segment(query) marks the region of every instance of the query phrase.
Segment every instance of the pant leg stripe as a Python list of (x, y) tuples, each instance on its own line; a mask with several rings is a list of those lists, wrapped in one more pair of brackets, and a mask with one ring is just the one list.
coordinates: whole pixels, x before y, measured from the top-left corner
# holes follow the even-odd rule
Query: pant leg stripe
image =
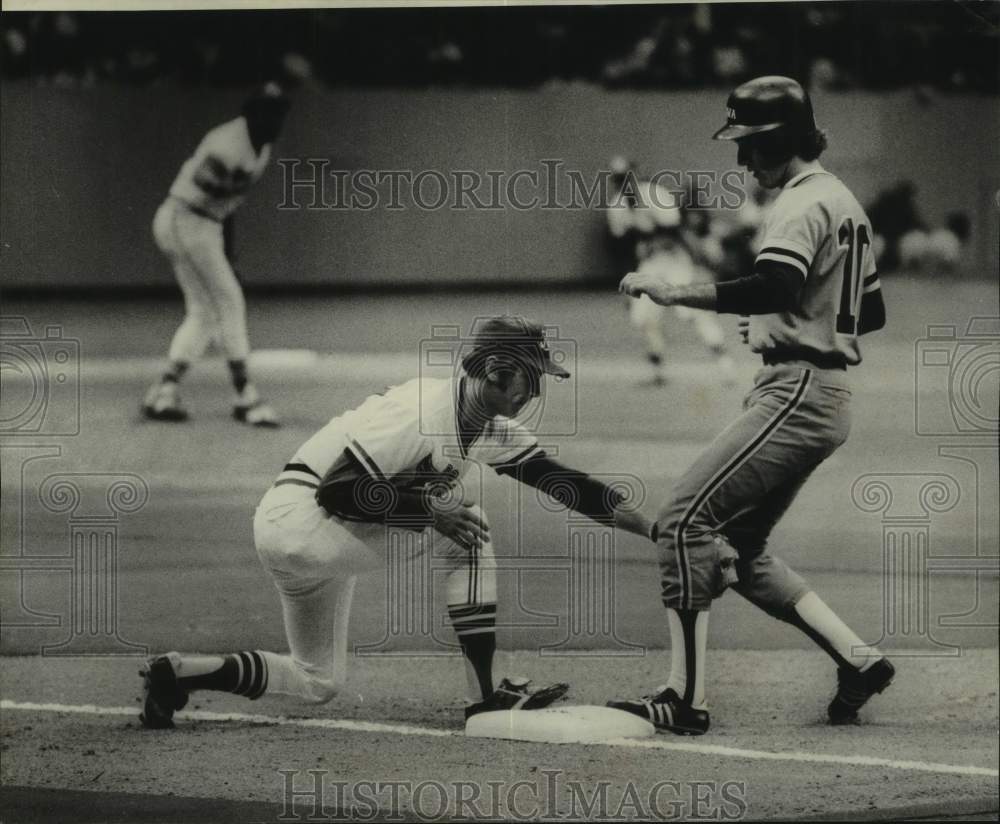
[(478, 563), (477, 550), (474, 548), (468, 551), (467, 560), (468, 573), (467, 590), (467, 603), (472, 604), (476, 604), (476, 583), (478, 568)]
[(693, 697), (695, 691), (698, 661), (696, 639), (696, 624), (699, 613), (689, 610), (678, 611), (678, 617), (681, 623), (684, 646), (686, 677), (684, 693), (681, 699), (689, 704), (693, 703)]
[(682, 607), (690, 609), (693, 596), (690, 583), (690, 566), (684, 543), (684, 535), (692, 519), (711, 496), (766, 441), (781, 424), (800, 404), (811, 382), (812, 370), (806, 369), (792, 395), (782, 408), (777, 411), (741, 451), (718, 471), (698, 493), (680, 519), (675, 530), (675, 543), (681, 574), (681, 593)]

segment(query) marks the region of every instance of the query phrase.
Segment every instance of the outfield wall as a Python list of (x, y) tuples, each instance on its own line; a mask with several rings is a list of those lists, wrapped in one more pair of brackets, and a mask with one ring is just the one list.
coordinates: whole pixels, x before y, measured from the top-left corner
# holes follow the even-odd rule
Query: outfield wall
[[(240, 213), (237, 234), (241, 271), (247, 283), (274, 285), (423, 285), (436, 282), (572, 283), (609, 277), (601, 214), (592, 209), (565, 209), (569, 169), (590, 180), (615, 152), (632, 156), (646, 172), (664, 169), (724, 171), (735, 167), (733, 146), (707, 139), (724, 114), (724, 93), (613, 92), (572, 84), (535, 91), (302, 91), (276, 153), (279, 158), (326, 161), (326, 169), (425, 172), (424, 203), (434, 206), (441, 172), (462, 208), (417, 208), (402, 181), (394, 204), (389, 181), (383, 180), (374, 209), (306, 208), (316, 193), (302, 187), (293, 193), (301, 208), (290, 208), (287, 170), (273, 166)], [(151, 242), (149, 223), (175, 172), (206, 129), (237, 113), (242, 94), (224, 91), (101, 87), (91, 90), (64, 90), (7, 82), (2, 86), (2, 159), (0, 199), (3, 280), (6, 285), (25, 287), (164, 285), (173, 282), (168, 267)], [(987, 97), (941, 97), (922, 103), (911, 93), (822, 95), (814, 103), (832, 144), (824, 159), (866, 203), (877, 191), (905, 177), (916, 181), (921, 214), (936, 225), (949, 210), (965, 209), (973, 220), (970, 262), (962, 277), (996, 277), (1000, 178), (1000, 101)], [(473, 210), (471, 195), (458, 196), (454, 171), (498, 174), (499, 185), (475, 190), (480, 201), (501, 208)], [(534, 208), (515, 209), (508, 198), (513, 172), (538, 173), (538, 187), (523, 173), (512, 191), (522, 201), (540, 200)], [(562, 163), (553, 176), (560, 189), (545, 191), (546, 164)], [(338, 193), (331, 175), (320, 197), (330, 205)], [(303, 163), (297, 173), (312, 173)]]

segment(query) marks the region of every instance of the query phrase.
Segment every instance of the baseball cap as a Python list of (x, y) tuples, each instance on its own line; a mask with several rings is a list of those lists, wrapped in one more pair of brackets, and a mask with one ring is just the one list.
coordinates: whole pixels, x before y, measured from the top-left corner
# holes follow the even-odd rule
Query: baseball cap
[(567, 378), (571, 376), (570, 372), (555, 362), (545, 339), (545, 329), (541, 324), (518, 316), (499, 316), (474, 324), (472, 338), (472, 354), (484, 354), (489, 351), (508, 352), (521, 357), (527, 356), (531, 364), (540, 372), (562, 378)]
[(789, 126), (803, 133), (816, 129), (811, 102), (807, 94), (800, 84), (792, 78), (780, 76), (764, 76), (749, 81), (737, 87), (729, 96), (727, 102), (727, 123), (712, 136), (717, 140), (734, 140), (785, 126)]

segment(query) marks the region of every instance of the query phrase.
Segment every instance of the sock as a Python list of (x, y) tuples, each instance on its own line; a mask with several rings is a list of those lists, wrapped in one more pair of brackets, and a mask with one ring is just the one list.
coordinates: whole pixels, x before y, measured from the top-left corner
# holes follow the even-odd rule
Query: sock
[(170, 364), (167, 372), (162, 375), (161, 381), (165, 383), (178, 383), (184, 375), (188, 369), (190, 364), (182, 361), (175, 361)]
[(248, 380), (247, 369), (245, 360), (229, 360), (228, 364), (233, 385), (237, 393), (241, 393), (247, 384)]
[(256, 651), (243, 651), (223, 656), (181, 656), (173, 661), (178, 680), (178, 685), (187, 691), (202, 690), (211, 690), (229, 692), (242, 695), (252, 699), (259, 698), (267, 690), (268, 674), (267, 666), (262, 655)]
[(883, 656), (878, 650), (865, 644), (814, 592), (807, 592), (782, 619), (803, 631), (816, 643), (829, 654), (840, 667), (851, 667), (863, 672)]
[(684, 702), (697, 709), (706, 709), (704, 682), (705, 661), (707, 650), (707, 634), (709, 610), (679, 610), (667, 608), (671, 640), (671, 670), (667, 686), (675, 690)]
[(496, 602), (477, 604), (462, 604), (448, 605), (449, 617), (454, 628), (465, 659), (468, 688), (467, 699), (471, 704), (492, 697), (494, 689), (492, 666), (496, 645), (495, 625), (496, 621)]

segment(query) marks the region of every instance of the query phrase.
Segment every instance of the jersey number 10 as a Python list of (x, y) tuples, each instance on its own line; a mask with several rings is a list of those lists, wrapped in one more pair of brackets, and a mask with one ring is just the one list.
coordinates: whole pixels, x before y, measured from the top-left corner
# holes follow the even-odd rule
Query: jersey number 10
[(855, 228), (854, 221), (847, 217), (841, 224), (837, 235), (839, 248), (845, 248), (842, 290), (836, 328), (838, 333), (856, 335), (858, 316), (854, 313), (859, 305), (860, 292), (865, 254), (871, 243), (868, 227), (862, 223)]

